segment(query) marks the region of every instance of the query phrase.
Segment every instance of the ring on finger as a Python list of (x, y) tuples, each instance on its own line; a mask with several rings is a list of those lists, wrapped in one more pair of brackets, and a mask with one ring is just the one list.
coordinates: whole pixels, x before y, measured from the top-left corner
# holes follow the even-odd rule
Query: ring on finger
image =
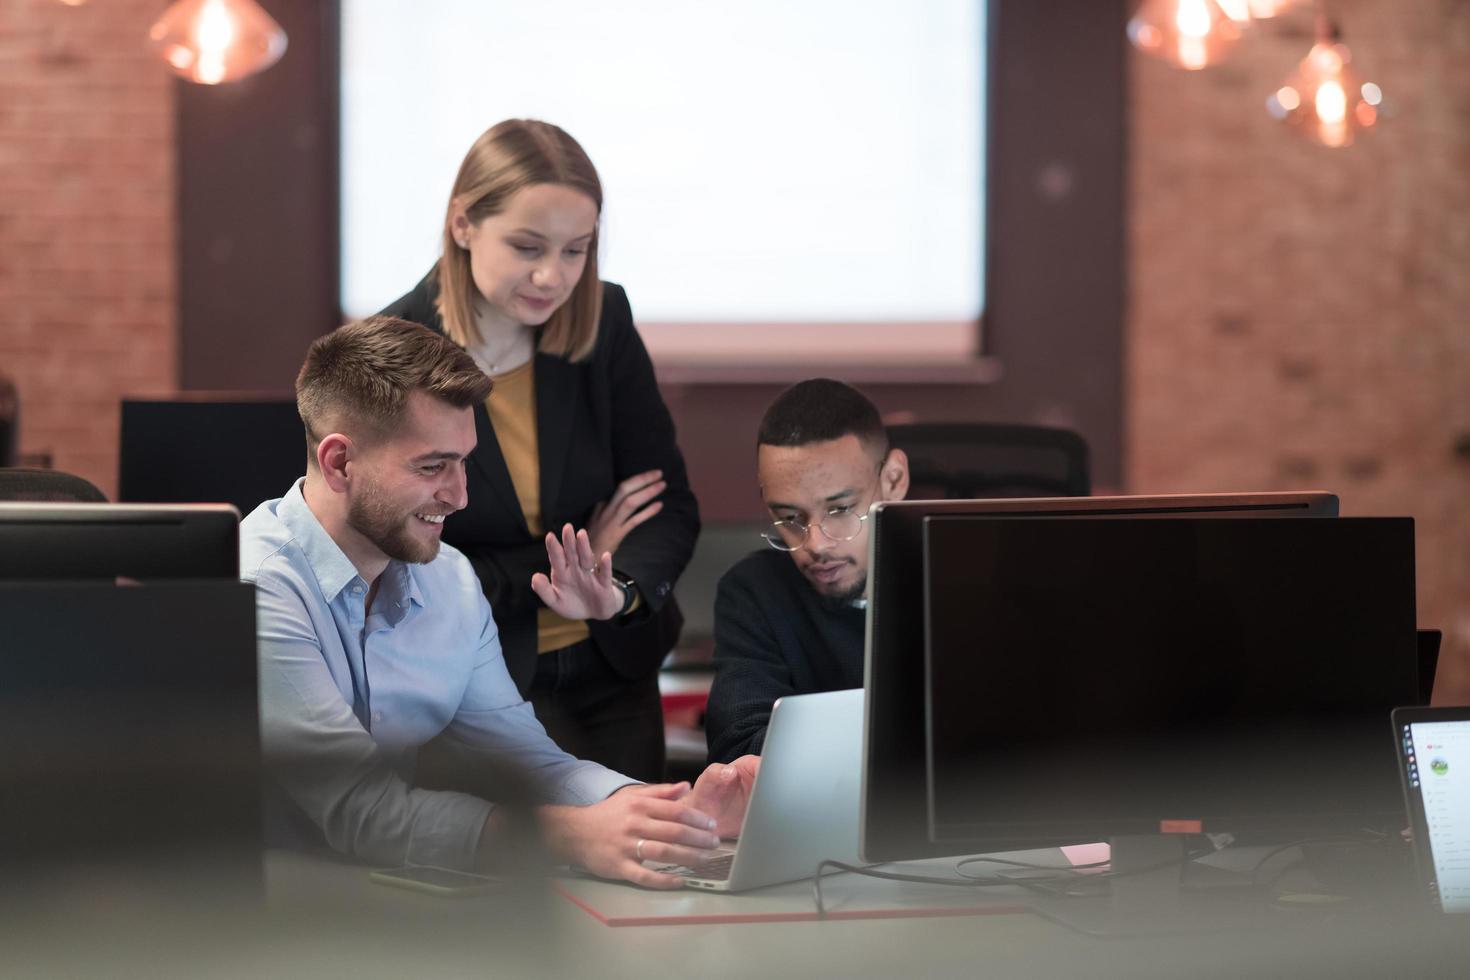
[(594, 564), (586, 568), (585, 571), (589, 574), (596, 574), (598, 570), (599, 566), (596, 562)]
[(639, 838), (635, 845), (635, 852), (637, 859), (641, 862), (645, 860), (642, 851), (643, 847), (647, 840)]

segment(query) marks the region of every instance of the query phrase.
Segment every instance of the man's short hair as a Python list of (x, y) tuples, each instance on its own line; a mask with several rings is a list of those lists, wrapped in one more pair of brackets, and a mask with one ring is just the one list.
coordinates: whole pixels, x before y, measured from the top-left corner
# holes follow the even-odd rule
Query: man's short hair
[(784, 390), (768, 408), (758, 430), (758, 445), (793, 447), (838, 439), (850, 434), (857, 436), (865, 445), (883, 455), (889, 450), (887, 434), (877, 409), (869, 399), (853, 387), (834, 379), (816, 378), (800, 382)]
[(375, 316), (341, 327), (313, 342), (296, 380), (297, 407), (305, 428), (311, 461), (322, 436), (340, 430), (363, 442), (390, 435), (402, 420), (410, 392), (421, 391), (460, 409), (484, 402), (493, 384), (467, 353), (445, 337), (424, 326), (388, 316)]

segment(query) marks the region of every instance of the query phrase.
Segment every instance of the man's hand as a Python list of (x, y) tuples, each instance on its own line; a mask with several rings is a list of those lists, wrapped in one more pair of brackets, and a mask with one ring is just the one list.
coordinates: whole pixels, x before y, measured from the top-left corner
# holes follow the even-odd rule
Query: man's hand
[(605, 552), (599, 557), (593, 552), (586, 529), (574, 532), (571, 523), (563, 526), (560, 539), (553, 533), (547, 533), (546, 544), (551, 574), (534, 573), (530, 585), (546, 606), (567, 619), (580, 620), (606, 620), (615, 616), (623, 609), (624, 592), (613, 583), (611, 553)]
[(688, 783), (626, 786), (600, 802), (589, 806), (545, 806), (538, 811), (548, 844), (555, 853), (602, 877), (619, 878), (650, 888), (671, 889), (683, 887), (683, 878), (646, 869), (641, 861), (692, 866), (708, 858), (719, 843), (714, 818), (691, 807), (684, 799), (689, 793)]
[(723, 838), (739, 837), (748, 802), (758, 773), (760, 756), (747, 755), (738, 758), (728, 765), (712, 764), (700, 775), (689, 798), (689, 803), (700, 811), (715, 816), (717, 833)]
[(649, 503), (666, 489), (667, 484), (662, 478), (662, 470), (652, 470), (632, 476), (620, 483), (610, 498), (594, 507), (588, 525), (588, 529), (594, 553), (615, 552), (622, 540), (631, 530), (660, 512), (663, 506), (661, 502)]

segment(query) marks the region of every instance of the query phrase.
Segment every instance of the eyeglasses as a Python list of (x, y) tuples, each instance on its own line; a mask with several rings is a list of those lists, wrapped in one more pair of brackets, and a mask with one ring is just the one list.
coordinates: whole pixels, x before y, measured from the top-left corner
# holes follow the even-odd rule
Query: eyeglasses
[(810, 525), (795, 519), (787, 519), (773, 522), (771, 529), (763, 532), (760, 536), (773, 548), (787, 552), (793, 552), (805, 546), (808, 540), (812, 526), (818, 527), (829, 540), (843, 542), (852, 540), (861, 534), (864, 522), (869, 518), (867, 513), (859, 514), (850, 509), (831, 510), (817, 525)]

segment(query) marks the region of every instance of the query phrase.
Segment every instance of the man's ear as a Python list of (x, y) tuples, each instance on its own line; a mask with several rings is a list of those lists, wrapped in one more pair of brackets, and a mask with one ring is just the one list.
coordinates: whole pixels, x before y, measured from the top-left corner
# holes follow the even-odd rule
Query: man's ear
[(358, 450), (352, 439), (341, 433), (332, 433), (321, 439), (316, 449), (316, 462), (326, 484), (334, 492), (346, 492), (350, 482), (347, 472), (348, 464), (357, 458)]
[(905, 498), (909, 485), (909, 471), (906, 453), (899, 448), (891, 448), (885, 458), (880, 470), (879, 491), (881, 499), (885, 501), (901, 500)]

